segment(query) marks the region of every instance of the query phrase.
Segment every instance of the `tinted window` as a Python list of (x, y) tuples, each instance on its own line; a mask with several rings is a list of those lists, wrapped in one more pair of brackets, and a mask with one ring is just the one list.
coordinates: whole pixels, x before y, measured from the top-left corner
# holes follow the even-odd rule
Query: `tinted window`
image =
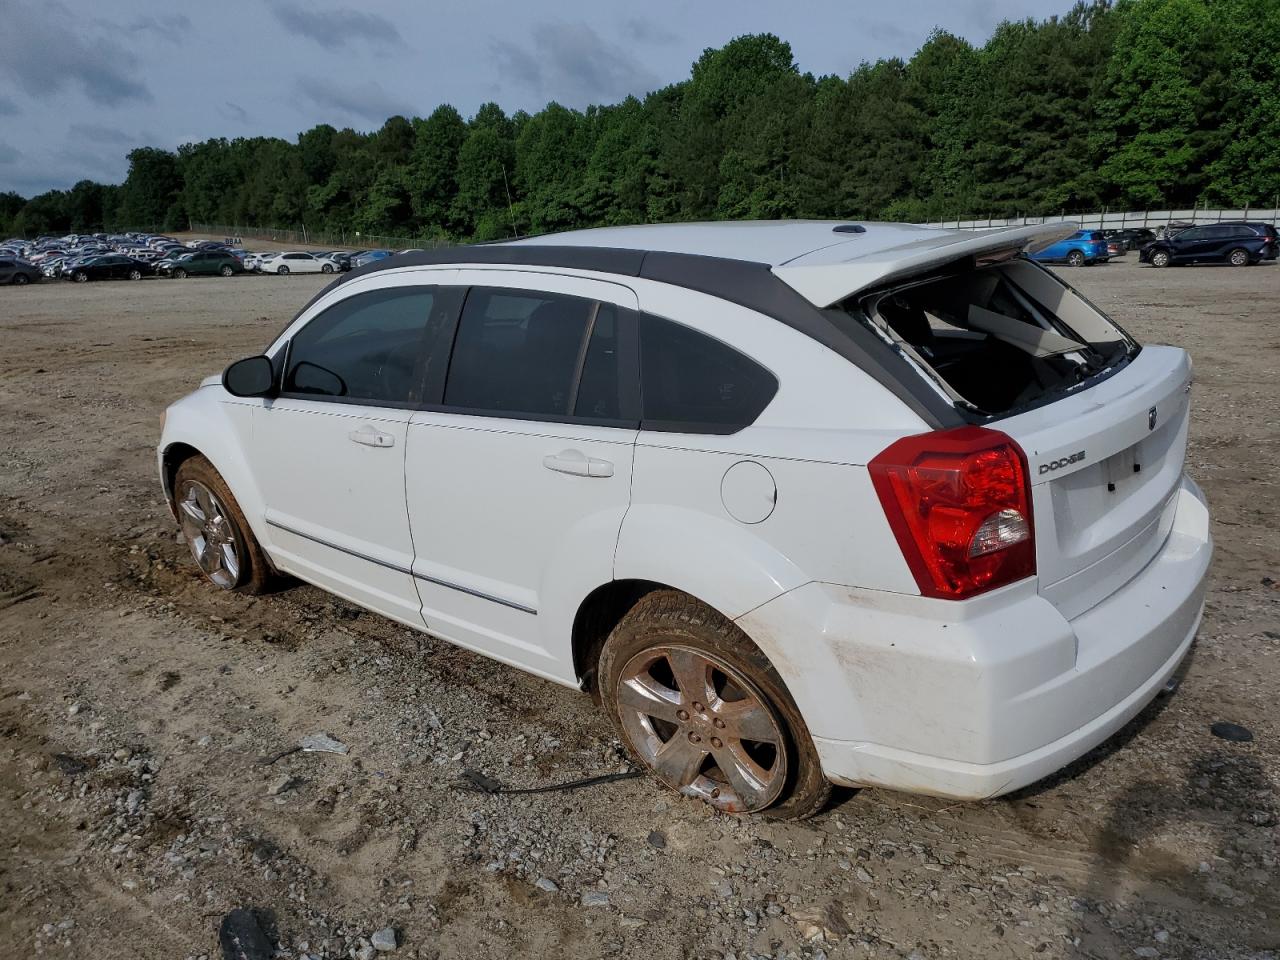
[(513, 415), (567, 416), (586, 326), (596, 305), (593, 301), (543, 292), (495, 290), (476, 287), (469, 293), (459, 324), (444, 397), (445, 405)]
[(1191, 228), (1176, 235), (1177, 240), (1197, 240), (1206, 239), (1210, 236), (1209, 229), (1205, 227)]
[(778, 383), (775, 377), (758, 364), (721, 342), (676, 323), (642, 314), (640, 330), (642, 407), (644, 429), (684, 432), (729, 432), (752, 423), (775, 395)]
[(419, 362), (423, 354), (438, 365), (444, 363), (447, 346), (438, 342), (449, 324), (451, 295), (440, 295), (435, 288), (417, 287), (376, 291), (351, 297), (322, 312), (291, 340), (283, 392), (315, 399), (335, 399), (389, 405), (411, 404), (419, 399), (424, 374)]

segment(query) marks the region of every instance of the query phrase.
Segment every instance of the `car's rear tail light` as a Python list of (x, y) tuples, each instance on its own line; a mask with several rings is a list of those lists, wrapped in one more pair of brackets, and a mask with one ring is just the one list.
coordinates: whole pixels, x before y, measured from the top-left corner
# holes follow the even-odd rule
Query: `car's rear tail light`
[(960, 600), (1035, 574), (1035, 551), (1029, 472), (1023, 451), (1009, 436), (994, 430), (971, 426), (902, 438), (877, 455), (867, 467), (893, 532), (923, 595)]

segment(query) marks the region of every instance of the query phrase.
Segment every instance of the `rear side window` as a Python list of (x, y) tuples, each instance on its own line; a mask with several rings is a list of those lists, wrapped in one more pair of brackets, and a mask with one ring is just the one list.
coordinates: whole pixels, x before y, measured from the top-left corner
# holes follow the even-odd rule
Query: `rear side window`
[(569, 417), (587, 328), (597, 309), (596, 301), (544, 292), (475, 288), (470, 291), (460, 320), (444, 395), (446, 406), (513, 416)]
[(359, 294), (334, 305), (309, 322), (290, 342), (282, 392), (302, 398), (390, 406), (407, 406), (420, 401), (423, 385), (432, 372), (441, 373), (447, 360), (447, 332), (457, 294), (432, 287), (404, 287)]
[(642, 314), (640, 319), (641, 382), (643, 430), (696, 433), (732, 433), (754, 422), (775, 395), (779, 383), (772, 373), (724, 343), (672, 321)]

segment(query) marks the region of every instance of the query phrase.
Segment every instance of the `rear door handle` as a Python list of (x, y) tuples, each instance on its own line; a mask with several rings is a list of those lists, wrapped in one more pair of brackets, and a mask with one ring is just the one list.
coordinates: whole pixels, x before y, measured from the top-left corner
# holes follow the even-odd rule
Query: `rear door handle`
[(353, 442), (363, 445), (382, 448), (394, 446), (394, 437), (390, 434), (382, 432), (369, 425), (365, 425), (359, 429), (349, 432), (349, 439)]
[(613, 464), (606, 460), (588, 457), (579, 451), (570, 449), (557, 454), (544, 457), (543, 464), (547, 469), (576, 476), (593, 477), (609, 477), (613, 475)]

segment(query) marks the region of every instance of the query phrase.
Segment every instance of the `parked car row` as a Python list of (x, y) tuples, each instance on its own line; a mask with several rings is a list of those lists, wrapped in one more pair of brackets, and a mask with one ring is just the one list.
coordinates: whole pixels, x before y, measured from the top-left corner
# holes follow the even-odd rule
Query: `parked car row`
[(42, 236), (32, 240), (12, 239), (0, 243), (0, 283), (26, 284), (45, 279), (64, 279), (80, 282), (105, 279), (139, 279), (154, 276), (177, 279), (199, 276), (232, 276), (247, 272), (275, 274), (308, 273), (335, 274), (397, 255), (388, 250), (333, 251), (247, 251), (223, 241), (197, 241), (185, 244), (164, 235), (130, 233), (122, 234), (69, 235), (61, 237)]
[(1139, 250), (1139, 262), (1161, 267), (1177, 264), (1206, 263), (1226, 263), (1236, 266), (1245, 266), (1277, 258), (1278, 246), (1276, 226), (1265, 222), (1237, 221), (1205, 225), (1173, 224), (1163, 227), (1160, 234), (1146, 228), (1129, 228), (1118, 230), (1080, 230), (1032, 255), (1035, 260), (1047, 263), (1063, 263), (1075, 267), (1107, 262), (1111, 258), (1125, 256), (1129, 250)]

